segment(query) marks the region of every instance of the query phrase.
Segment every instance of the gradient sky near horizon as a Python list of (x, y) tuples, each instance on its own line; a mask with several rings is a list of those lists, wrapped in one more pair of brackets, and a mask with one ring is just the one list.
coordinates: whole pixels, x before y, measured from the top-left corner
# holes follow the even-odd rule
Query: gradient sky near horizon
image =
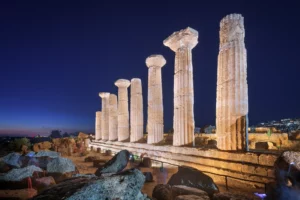
[(176, 31), (190, 26), (199, 32), (199, 43), (193, 50), (195, 105), (195, 123), (198, 127), (215, 122), (217, 61), (219, 40), (219, 22), (226, 15), (232, 13), (240, 13), (244, 16), (246, 33), (245, 38), (248, 59), (249, 113), (250, 125), (262, 121), (300, 117), (299, 95), (299, 76), (300, 72), (299, 59), (300, 30), (298, 26), (300, 18), (297, 1), (211, 1), (187, 1), (183, 2), (169, 1), (40, 1), (1, 1), (0, 10), (0, 119), (0, 135), (48, 135), (53, 128), (69, 132), (77, 131), (94, 132), (95, 112), (102, 107), (98, 92), (118, 93), (114, 83), (119, 78), (131, 79), (136, 77), (142, 79), (144, 98), (144, 112), (146, 118), (147, 98), (147, 82), (148, 70), (144, 61), (150, 54), (161, 54), (167, 59), (167, 64), (162, 70), (163, 85), (165, 130), (172, 128), (173, 114), (173, 94), (174, 52), (163, 45), (163, 40)]

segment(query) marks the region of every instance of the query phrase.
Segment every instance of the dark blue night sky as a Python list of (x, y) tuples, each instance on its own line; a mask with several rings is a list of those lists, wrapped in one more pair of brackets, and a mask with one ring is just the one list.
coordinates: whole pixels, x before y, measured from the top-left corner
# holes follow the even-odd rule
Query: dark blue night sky
[(174, 32), (189, 26), (199, 31), (199, 42), (193, 51), (195, 99), (195, 122), (198, 127), (215, 122), (217, 59), (219, 40), (219, 22), (226, 15), (232, 13), (240, 13), (244, 16), (246, 33), (245, 41), (248, 54), (249, 113), (250, 125), (261, 121), (293, 117), (300, 117), (299, 94), (299, 78), (300, 70), (299, 59), (300, 51), (299, 8), (296, 1), (246, 1), (223, 1), (184, 1), (108, 1), (1, 1), (0, 10), (0, 21), (1, 25), (0, 38), (0, 134), (20, 134), (31, 135), (38, 134), (47, 135), (52, 128), (70, 132), (77, 131), (94, 132), (95, 112), (102, 107), (98, 92), (118, 93), (113, 82), (120, 78), (141, 78), (143, 82), (144, 102), (144, 110), (146, 116), (147, 82), (148, 69), (145, 64), (145, 58), (152, 54), (163, 54), (168, 62), (162, 70), (163, 78), (165, 131), (172, 127), (173, 115), (173, 94), (174, 52), (163, 46), (163, 40)]

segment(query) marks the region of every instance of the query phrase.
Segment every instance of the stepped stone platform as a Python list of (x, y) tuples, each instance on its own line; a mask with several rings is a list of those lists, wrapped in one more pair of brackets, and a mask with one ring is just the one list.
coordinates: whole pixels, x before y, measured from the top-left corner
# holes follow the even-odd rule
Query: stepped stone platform
[(99, 147), (103, 150), (110, 150), (113, 152), (118, 152), (124, 149), (126, 149), (135, 155), (147, 154), (145, 155), (154, 160), (178, 166), (183, 165), (193, 167), (202, 171), (206, 174), (213, 178), (216, 184), (224, 186), (231, 190), (236, 188), (242, 190), (265, 191), (265, 184), (274, 180), (274, 169), (273, 167), (278, 155), (263, 153), (245, 152), (229, 152), (212, 149), (203, 149), (188, 147), (164, 146), (160, 146), (142, 143), (135, 143), (112, 141), (94, 141), (89, 144), (95, 149)]

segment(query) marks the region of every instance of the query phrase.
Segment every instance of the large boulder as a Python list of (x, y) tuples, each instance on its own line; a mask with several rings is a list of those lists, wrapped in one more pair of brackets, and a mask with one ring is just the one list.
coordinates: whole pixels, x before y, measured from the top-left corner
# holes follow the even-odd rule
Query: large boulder
[(173, 175), (172, 176), (168, 182), (168, 184), (173, 185), (185, 185), (189, 187), (192, 187), (197, 188), (206, 192), (211, 196), (215, 193), (219, 192), (217, 185), (214, 182), (212, 178), (206, 175), (200, 171), (191, 167), (184, 166), (180, 166), (177, 173)]
[(22, 168), (18, 168), (10, 170), (9, 172), (0, 176), (0, 188), (3, 189), (19, 189), (28, 188), (29, 184), (31, 183), (31, 179), (32, 177), (35, 178), (39, 176), (38, 173), (38, 172), (42, 172), (42, 169), (39, 168), (35, 166), (27, 166), (29, 167)]
[(154, 198), (158, 200), (172, 200), (172, 187), (170, 185), (166, 184), (158, 184), (158, 186), (157, 184), (153, 190), (152, 195), (153, 199)]
[(20, 160), (21, 154), (14, 152), (12, 153), (10, 153), (2, 158), (2, 161), (9, 165), (9, 166), (19, 168), (22, 166), (22, 161)]
[(67, 200), (90, 199), (104, 200), (109, 199), (132, 200), (136, 199), (141, 200), (141, 195), (140, 190), (141, 190), (145, 180), (145, 178), (141, 172), (136, 169), (132, 169), (107, 177), (87, 178), (81, 177), (68, 179), (61, 183), (51, 187), (45, 190), (38, 195), (32, 198), (32, 200), (41, 200), (43, 199), (52, 200), (69, 199)]
[(286, 151), (282, 153), (281, 156), (279, 156), (275, 163), (275, 166), (276, 170), (282, 170), (287, 171), (290, 169), (291, 172), (295, 172), (299, 171), (300, 173), (300, 150), (299, 152), (291, 151)]
[(99, 167), (95, 173), (95, 175), (100, 176), (105, 173), (117, 173), (121, 171), (126, 167), (129, 160), (130, 153), (126, 150), (122, 150), (117, 154), (110, 160), (104, 164), (100, 169)]
[(75, 171), (75, 166), (73, 162), (70, 159), (61, 157), (56, 157), (58, 158), (55, 158), (47, 164), (47, 171), (50, 172), (56, 172), (60, 173), (71, 172)]

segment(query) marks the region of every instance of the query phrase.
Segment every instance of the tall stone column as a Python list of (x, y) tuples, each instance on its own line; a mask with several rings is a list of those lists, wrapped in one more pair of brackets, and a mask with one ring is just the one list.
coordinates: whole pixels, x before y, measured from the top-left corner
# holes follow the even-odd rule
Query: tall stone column
[(117, 100), (117, 96), (114, 94), (110, 94), (109, 99), (109, 140), (112, 141), (117, 140), (118, 136), (118, 121)]
[(163, 140), (164, 128), (163, 109), (163, 105), (162, 82), (161, 69), (166, 63), (165, 58), (161, 55), (150, 55), (146, 60), (146, 64), (148, 68), (148, 116), (147, 123), (148, 131), (147, 129), (148, 135), (147, 142), (148, 144), (157, 143)]
[(131, 86), (130, 92), (131, 90), (130, 107), (130, 142), (135, 142), (143, 138), (143, 105), (142, 86), (141, 79), (135, 78), (134, 77), (131, 81)]
[(164, 45), (168, 47), (175, 52), (175, 63), (174, 86), (174, 111), (173, 126), (174, 130), (173, 141), (173, 145), (176, 146), (184, 145), (193, 143), (194, 133), (194, 96), (193, 77), (192, 54), (192, 49), (197, 45), (198, 41), (198, 32), (190, 27), (187, 28), (174, 33), (165, 40), (164, 41)]
[(101, 111), (97, 111), (96, 113), (95, 126), (95, 140), (100, 140), (101, 138)]
[(125, 79), (120, 79), (116, 81), (115, 84), (118, 88), (118, 141), (123, 141), (129, 139), (129, 119), (128, 100), (128, 89), (127, 89), (130, 85), (130, 81)]
[(104, 92), (100, 93), (99, 94), (99, 95), (102, 99), (102, 113), (101, 128), (102, 140), (108, 140), (109, 138), (109, 99), (110, 93)]
[(241, 150), (245, 149), (246, 131), (246, 116), (248, 113), (248, 95), (247, 74), (246, 51), (244, 40), (245, 33), (244, 26), (244, 18), (239, 14), (230, 14), (222, 19), (220, 23), (220, 43), (218, 61), (217, 84), (216, 120), (217, 145), (220, 150)]

